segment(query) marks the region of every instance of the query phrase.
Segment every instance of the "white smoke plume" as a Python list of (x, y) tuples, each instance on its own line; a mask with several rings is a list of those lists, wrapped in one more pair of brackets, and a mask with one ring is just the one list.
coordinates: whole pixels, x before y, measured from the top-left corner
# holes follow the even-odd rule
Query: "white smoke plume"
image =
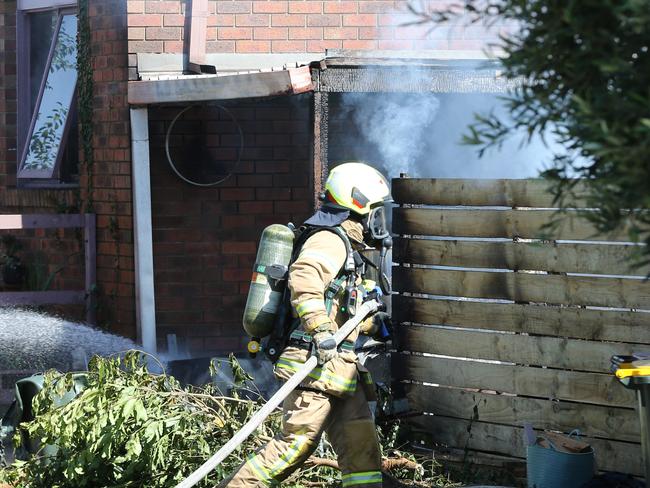
[(529, 143), (522, 143), (528, 134), (514, 134), (502, 147), (489, 150), (480, 159), (476, 147), (461, 144), (462, 136), (468, 133), (468, 125), (473, 122), (475, 113), (487, 114), (493, 111), (505, 119), (509, 116), (498, 94), (464, 93), (346, 93), (334, 96), (330, 114), (330, 143), (329, 160), (332, 165), (344, 160), (356, 159), (368, 161), (391, 178), (399, 177), (400, 173), (406, 173), (411, 177), (438, 178), (519, 178), (535, 177), (550, 163), (554, 151), (562, 151), (549, 137), (546, 144), (536, 137)]
[(376, 162), (384, 172), (397, 177), (401, 173), (413, 173), (413, 162), (422, 159), (425, 146), (420, 142), (426, 137), (425, 130), (435, 120), (440, 104), (438, 98), (407, 95), (380, 97), (370, 97), (366, 94), (352, 93), (344, 95), (345, 103), (341, 104), (341, 111), (336, 118), (346, 119), (354, 124), (356, 132), (363, 135), (365, 142), (373, 147), (373, 152), (379, 153), (381, 160)]

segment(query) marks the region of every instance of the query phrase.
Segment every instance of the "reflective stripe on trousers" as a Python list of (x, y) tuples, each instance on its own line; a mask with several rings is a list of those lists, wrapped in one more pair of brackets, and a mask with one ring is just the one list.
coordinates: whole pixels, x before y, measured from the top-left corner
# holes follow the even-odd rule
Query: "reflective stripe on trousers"
[(368, 471), (366, 472), (350, 473), (342, 475), (342, 486), (345, 487), (355, 486), (359, 487), (360, 486), (377, 484), (382, 485), (382, 475), (381, 471)]

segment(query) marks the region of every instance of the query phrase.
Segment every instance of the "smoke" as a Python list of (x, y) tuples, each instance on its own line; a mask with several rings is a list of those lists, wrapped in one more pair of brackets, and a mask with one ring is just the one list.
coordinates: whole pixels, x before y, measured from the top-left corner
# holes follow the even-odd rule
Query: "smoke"
[[(441, 103), (436, 97), (424, 97), (415, 95), (380, 97), (380, 100), (373, 100), (366, 94), (352, 93), (344, 95), (344, 102), (337, 117), (351, 122), (354, 126), (354, 132), (357, 137), (362, 136), (368, 152), (378, 153), (379, 157), (376, 163), (384, 173), (397, 176), (401, 173), (409, 173), (413, 171), (412, 163), (423, 158), (426, 146), (416, 143), (424, 138), (426, 129), (435, 119)], [(352, 140), (348, 145), (355, 145)]]
[(365, 160), (382, 171), (390, 178), (399, 177), (400, 173), (407, 173), (410, 177), (501, 178), (517, 178), (536, 177), (550, 162), (554, 152), (561, 152), (562, 148), (549, 137), (545, 142), (539, 137), (527, 141), (528, 133), (513, 133), (501, 147), (489, 150), (480, 158), (476, 147), (462, 144), (462, 136), (467, 133), (476, 113), (485, 114), (492, 112), (507, 121), (509, 116), (499, 95), (488, 93), (361, 93), (345, 93), (332, 96), (330, 115), (330, 139), (329, 159), (332, 165), (341, 161), (353, 159)]

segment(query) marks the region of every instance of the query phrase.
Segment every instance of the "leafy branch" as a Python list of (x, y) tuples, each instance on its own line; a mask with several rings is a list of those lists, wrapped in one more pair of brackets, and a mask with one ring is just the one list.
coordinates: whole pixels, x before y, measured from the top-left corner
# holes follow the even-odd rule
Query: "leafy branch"
[[(32, 404), (35, 420), (21, 425), (14, 438), (15, 444), (22, 445), (26, 438), (38, 441), (41, 448), (37, 454), (0, 471), (0, 481), (25, 488), (92, 486), (97, 487), (172, 487), (185, 478), (230, 439), (260, 407), (264, 401), (255, 391), (247, 388), (247, 376), (233, 357), (230, 362), (236, 384), (232, 392), (225, 394), (212, 385), (201, 388), (183, 388), (172, 376), (151, 374), (146, 367), (146, 357), (132, 350), (122, 358), (92, 358), (83, 391), (66, 404), (61, 399), (69, 392), (74, 390), (75, 374), (50, 371), (46, 373), (43, 390), (37, 395)], [(385, 466), (393, 476), (417, 482), (445, 478), (434, 470), (438, 468), (431, 458), (423, 464), (412, 455), (398, 450), (394, 445), (395, 435), (389, 428), (389, 435), (383, 435), (384, 452), (388, 457)], [(318, 457), (283, 483), (289, 487), (320, 486), (337, 486), (340, 476), (331, 446), (324, 440)], [(225, 478), (252, 452), (267, 442), (280, 430), (282, 414), (277, 410), (263, 425), (214, 471), (210, 483), (205, 481), (197, 486), (212, 486), (214, 482)], [(441, 486), (455, 486), (450, 482)]]
[(415, 17), (414, 24), (435, 26), (461, 17), (466, 24), (484, 23), (489, 26), (507, 24), (517, 26), (509, 33), (500, 35), (497, 44), (506, 77), (521, 81), (502, 99), (510, 116), (507, 120), (493, 114), (479, 114), (463, 139), (464, 143), (478, 146), (480, 155), (492, 147), (497, 147), (514, 134), (526, 133), (528, 143), (534, 136), (553, 138), (562, 147), (554, 155), (543, 175), (549, 181), (557, 205), (576, 206), (577, 179), (586, 190), (579, 195), (582, 205), (596, 210), (582, 213), (605, 238), (610, 232), (626, 230), (632, 242), (644, 242), (635, 265), (647, 264), (650, 260), (650, 94), (650, 9), (647, 1), (613, 1), (587, 0), (578, 2), (511, 0), (461, 0), (449, 6), (437, 9), (437, 4), (410, 2), (409, 9)]

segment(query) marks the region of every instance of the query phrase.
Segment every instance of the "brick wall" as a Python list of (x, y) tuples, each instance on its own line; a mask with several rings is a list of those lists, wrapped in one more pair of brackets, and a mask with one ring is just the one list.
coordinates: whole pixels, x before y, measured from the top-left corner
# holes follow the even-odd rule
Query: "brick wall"
[[(309, 151), (311, 94), (263, 101), (238, 101), (225, 104), (235, 116), (243, 131), (245, 147), (237, 171), (225, 182), (212, 188), (200, 188), (188, 185), (173, 174), (163, 153), (164, 135), (170, 121), (178, 112), (179, 108), (157, 108), (150, 111), (154, 255), (158, 340), (164, 350), (167, 334), (176, 333), (181, 348), (186, 345), (195, 354), (242, 349), (245, 342), (241, 319), (259, 238), (263, 228), (271, 223), (302, 222), (312, 211), (310, 184), (311, 163)], [(225, 148), (222, 159), (226, 167), (230, 164), (239, 141), (230, 118), (216, 110), (208, 110), (202, 121), (208, 129), (208, 142), (216, 137)], [(183, 125), (181, 118), (178, 131), (174, 129), (173, 138), (177, 142), (184, 133), (191, 133), (192, 125)], [(182, 162), (182, 141), (179, 142), (178, 163)], [(219, 135), (209, 132), (218, 129)]]
[[(128, 65), (127, 46), (127, 9), (126, 0), (90, 0), (90, 21), (94, 79), (94, 166), (92, 172), (92, 199), (98, 222), (97, 243), (97, 275), (100, 292), (100, 319), (114, 332), (131, 337), (135, 337), (134, 276), (132, 214), (131, 165), (129, 111), (127, 100)], [(88, 181), (82, 181), (82, 188), (86, 187)]]
[[(113, 331), (131, 337), (135, 335), (134, 288), (130, 156), (129, 117), (127, 101), (127, 13), (126, 0), (90, 0), (91, 46), (95, 88), (94, 109), (94, 162), (90, 186), (86, 170), (82, 168), (80, 186), (82, 207), (97, 212), (97, 271), (99, 294), (99, 322)], [(16, 1), (0, 2), (0, 213), (53, 213), (69, 209), (77, 203), (76, 190), (31, 190), (16, 188), (16, 51), (15, 47)], [(44, 251), (50, 264), (49, 271), (54, 270), (79, 241), (74, 231), (59, 232), (54, 230), (24, 233), (24, 239), (34, 241), (31, 251)], [(62, 273), (52, 288), (79, 288), (83, 286), (81, 262), (71, 260), (68, 271)]]
[(0, 188), (15, 185), (16, 135), (16, 33), (16, 1), (8, 0), (0, 3)]
[[(431, 30), (429, 26), (404, 26), (416, 18), (407, 11), (405, 0), (251, 0), (210, 0), (207, 39), (207, 53), (322, 53), (327, 49), (376, 50), (404, 50), (423, 49), (446, 50), (481, 50), (488, 42), (496, 40), (499, 28), (488, 32), (478, 24), (465, 29), (458, 25), (443, 25)], [(170, 53), (182, 53), (184, 48), (184, 34), (188, 19), (186, 0), (129, 0), (129, 52)], [(451, 2), (436, 1), (429, 4), (439, 7)]]

